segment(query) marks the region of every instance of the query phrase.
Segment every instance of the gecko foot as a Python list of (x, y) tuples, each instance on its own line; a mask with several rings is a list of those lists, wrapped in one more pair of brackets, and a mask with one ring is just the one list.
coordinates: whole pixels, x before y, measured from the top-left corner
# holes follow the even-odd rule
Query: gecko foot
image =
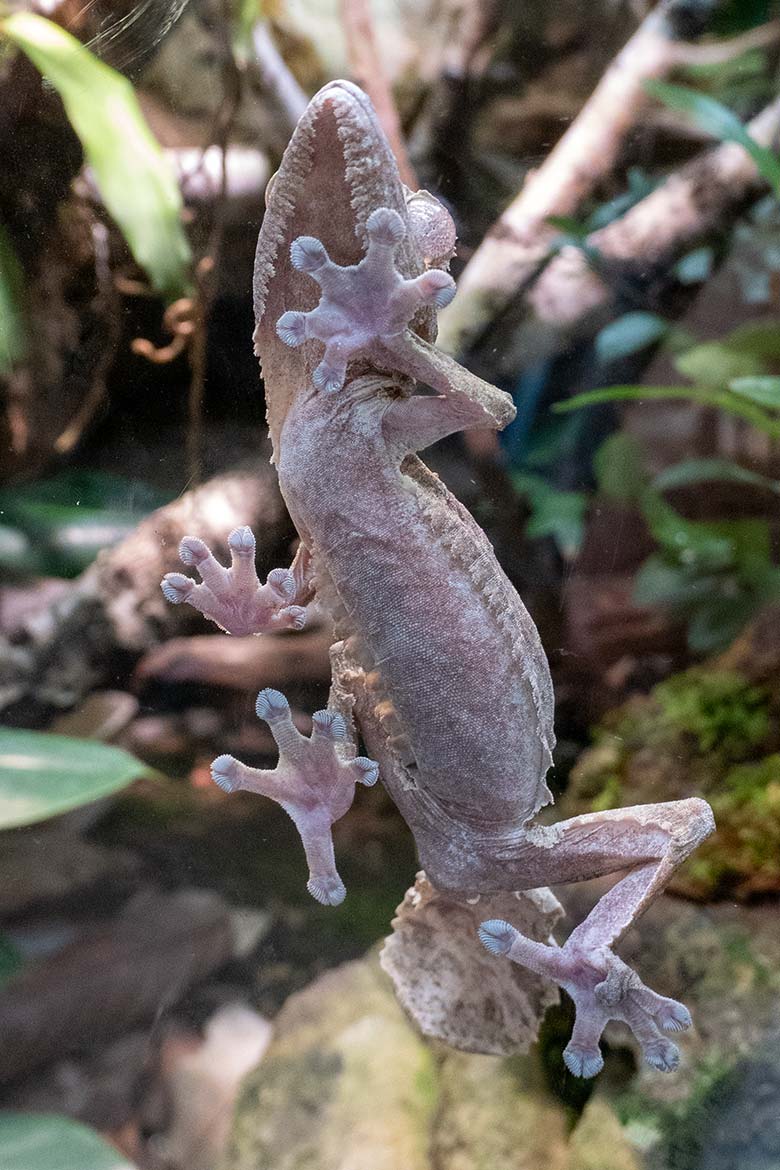
[(661, 1032), (683, 1030), (691, 1025), (690, 1014), (683, 1004), (658, 994), (644, 985), (635, 972), (607, 947), (588, 947), (573, 937), (561, 948), (546, 945), (527, 938), (508, 923), (500, 920), (488, 920), (479, 927), (479, 938), (491, 954), (504, 955), (555, 982), (567, 992), (575, 1004), (576, 1014), (572, 1037), (563, 1054), (567, 1068), (576, 1076), (592, 1077), (604, 1066), (598, 1042), (608, 1021), (617, 1020), (626, 1024), (637, 1039), (645, 1060), (660, 1071), (673, 1071), (679, 1064), (679, 1049)]
[(228, 539), (232, 563), (229, 569), (221, 565), (201, 539), (186, 536), (180, 544), (179, 555), (184, 564), (197, 570), (201, 578), (201, 584), (181, 573), (167, 573), (161, 583), (163, 594), (173, 604), (188, 603), (228, 633), (242, 635), (286, 629), (302, 629), (306, 620), (306, 612), (303, 606), (293, 604), (296, 593), (296, 584), (292, 571), (285, 569), (274, 569), (269, 573), (264, 585), (260, 585), (255, 566), (255, 539), (249, 526), (242, 526), (232, 531)]
[(287, 700), (281, 692), (267, 687), (257, 695), (256, 714), (269, 725), (279, 750), (279, 762), (274, 770), (253, 769), (225, 754), (215, 759), (211, 769), (214, 782), (226, 792), (252, 791), (273, 799), (283, 807), (295, 824), (301, 836), (309, 867), (308, 892), (323, 905), (339, 905), (347, 892), (336, 870), (331, 829), (332, 824), (346, 813), (352, 803), (356, 783), (373, 784), (378, 776), (378, 764), (364, 757), (355, 757), (346, 722), (341, 714), (326, 709), (313, 714), (311, 737), (303, 736), (294, 725)]
[(442, 308), (451, 301), (455, 293), (455, 283), (442, 269), (432, 268), (411, 279), (404, 278), (395, 266), (394, 252), (406, 235), (406, 225), (401, 215), (393, 209), (380, 206), (371, 213), (365, 223), (369, 246), (359, 264), (342, 267), (331, 260), (323, 244), (315, 237), (303, 236), (293, 241), (290, 250), (291, 265), (312, 278), (322, 288), (319, 304), (308, 312), (288, 310), (279, 317), (276, 326), (277, 335), (287, 346), (298, 347), (311, 338), (325, 344), (324, 353), (312, 376), (314, 386), (324, 393), (333, 393), (343, 388), (348, 362), (356, 355), (369, 353), (374, 342), (392, 348), (420, 307), (426, 305)]

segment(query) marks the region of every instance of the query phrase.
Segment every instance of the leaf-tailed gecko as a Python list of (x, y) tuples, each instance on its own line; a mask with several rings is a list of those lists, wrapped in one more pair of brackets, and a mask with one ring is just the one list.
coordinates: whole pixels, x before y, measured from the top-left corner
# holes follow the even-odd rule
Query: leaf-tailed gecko
[[(323, 904), (339, 904), (346, 894), (335, 865), (331, 826), (351, 805), (356, 783), (371, 784), (380, 776), (412, 831), (427, 878), (439, 889), (463, 899), (609, 875), (619, 878), (561, 948), (530, 939), (502, 918), (483, 921), (478, 934), (488, 949), (563, 986), (576, 1004), (576, 1020), (564, 1060), (575, 1075), (593, 1076), (603, 1065), (598, 1042), (607, 1020), (621, 1019), (632, 1029), (649, 1063), (664, 1071), (676, 1067), (678, 1049), (662, 1034), (689, 1026), (686, 1007), (653, 992), (615, 954), (612, 947), (714, 825), (708, 804), (696, 799), (584, 815), (552, 826), (535, 825), (533, 818), (552, 798), (545, 782), (554, 747), (552, 682), (537, 630), (479, 526), (415, 454), (446, 435), (470, 427), (502, 428), (514, 415), (511, 397), (482, 381), (435, 348), (435, 310), (451, 300), (455, 285), (444, 269), (454, 248), (454, 228), (446, 212), (428, 194), (406, 192), (366, 95), (347, 82), (332, 82), (314, 97), (293, 136), (267, 198), (255, 265), (256, 351), (262, 362), (270, 430), (280, 486), (302, 541), (291, 569), (274, 570), (262, 586), (254, 575), (254, 536), (244, 527), (231, 534), (232, 568), (224, 569), (197, 537), (182, 541), (181, 559), (199, 569), (202, 585), (181, 574), (168, 574), (162, 586), (169, 601), (187, 601), (232, 634), (301, 627), (313, 596), (334, 622), (333, 679), (328, 709), (315, 714), (310, 738), (298, 733), (283, 694), (267, 689), (258, 695), (257, 714), (269, 723), (280, 752), (276, 770), (257, 770), (224, 755), (213, 762), (213, 779), (226, 790), (247, 789), (279, 801), (299, 828), (309, 867), (308, 890)], [(355, 724), (373, 758), (357, 755)]]

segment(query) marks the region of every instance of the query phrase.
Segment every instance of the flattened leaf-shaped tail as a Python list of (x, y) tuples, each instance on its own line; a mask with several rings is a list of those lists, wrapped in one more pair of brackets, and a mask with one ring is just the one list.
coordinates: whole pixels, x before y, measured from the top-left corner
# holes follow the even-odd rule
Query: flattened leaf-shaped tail
[(386, 940), (380, 956), (381, 965), (392, 978), (399, 1001), (423, 1033), (465, 1051), (506, 1055), (528, 1048), (535, 1041), (544, 1010), (558, 999), (558, 991), (550, 982), (515, 964), (495, 963), (479, 941), (478, 927), (485, 918), (511, 918), (513, 922), (522, 922), (525, 934), (548, 943), (554, 926), (563, 910), (549, 890), (483, 895), (472, 903), (442, 893), (430, 883), (424, 873), (418, 873), (415, 886), (408, 891), (393, 921), (394, 933)]

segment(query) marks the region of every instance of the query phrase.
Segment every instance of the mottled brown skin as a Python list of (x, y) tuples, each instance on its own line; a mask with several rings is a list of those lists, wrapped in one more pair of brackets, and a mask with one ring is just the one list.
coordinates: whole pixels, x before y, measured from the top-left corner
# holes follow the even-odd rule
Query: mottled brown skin
[[(536, 628), (477, 524), (414, 454), (438, 439), (466, 427), (502, 427), (514, 416), (512, 402), (430, 345), (447, 277), (426, 278), (421, 256), (439, 256), (442, 239), (452, 238), (426, 200), (425, 216), (409, 216), (397, 171), (365, 95), (346, 82), (335, 82), (315, 96), (294, 135), (273, 186), (258, 246), (255, 275), (256, 347), (263, 364), (270, 428), (282, 491), (303, 543), (290, 575), (251, 589), (285, 591), (263, 629), (316, 598), (334, 621), (333, 682), (329, 710), (356, 724), (385, 784), (414, 833), (423, 867), (435, 885), (462, 899), (627, 871), (561, 949), (527, 938), (502, 919), (483, 923), (479, 935), (489, 952), (505, 956), (565, 987), (577, 1005), (576, 1027), (564, 1057), (573, 1073), (590, 1077), (601, 1067), (598, 1039), (608, 1018), (622, 1019), (633, 1030), (649, 1062), (662, 1069), (674, 1068), (678, 1051), (661, 1033), (690, 1023), (686, 1009), (646, 988), (610, 949), (714, 824), (707, 804), (694, 800), (586, 815), (548, 828), (532, 825), (534, 814), (551, 798), (545, 782), (553, 745), (553, 686)], [(215, 777), (225, 788), (248, 787), (281, 801), (301, 831), (310, 865), (309, 889), (320, 901), (336, 903), (345, 896), (333, 858), (330, 824), (348, 808), (355, 779), (373, 778), (370, 760), (353, 767), (355, 745), (342, 741), (326, 756), (299, 736), (293, 743), (283, 697), (267, 691), (276, 705), (273, 719), (266, 699), (257, 710), (278, 737), (281, 766), (273, 773), (257, 772), (226, 756), (215, 762)], [(208, 614), (223, 626), (234, 596), (216, 613), (211, 590)], [(403, 285), (406, 326), (389, 301)], [(435, 394), (413, 393), (416, 378)], [(298, 757), (298, 771), (289, 765), (291, 745)], [(185, 599), (199, 606), (196, 586)]]

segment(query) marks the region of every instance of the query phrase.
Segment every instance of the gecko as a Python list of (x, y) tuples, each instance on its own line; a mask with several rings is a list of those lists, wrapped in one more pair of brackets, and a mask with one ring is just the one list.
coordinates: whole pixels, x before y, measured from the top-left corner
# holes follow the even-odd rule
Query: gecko
[[(503, 428), (516, 412), (511, 397), (467, 370), (434, 346), (436, 313), (456, 292), (446, 268), (456, 243), (453, 221), (432, 195), (403, 188), (391, 153), (367, 96), (351, 83), (337, 80), (317, 93), (300, 120), (268, 192), (254, 271), (255, 345), (264, 377), (268, 423), (281, 490), (301, 541), (292, 565), (258, 581), (253, 533), (245, 526), (230, 534), (231, 567), (222, 566), (197, 536), (183, 539), (180, 558), (199, 572), (201, 583), (182, 573), (168, 573), (161, 586), (170, 602), (188, 602), (230, 634), (301, 628), (314, 600), (333, 623), (332, 684), (327, 709), (314, 713), (310, 737), (296, 729), (286, 697), (272, 688), (261, 691), (255, 708), (274, 736), (280, 755), (276, 769), (254, 769), (225, 754), (213, 761), (212, 777), (225, 791), (249, 790), (276, 801), (288, 812), (300, 834), (309, 869), (308, 891), (324, 905), (338, 905), (346, 892), (336, 867), (331, 825), (349, 810), (357, 784), (372, 785), (380, 777), (414, 836), (421, 865), (434, 887), (465, 901), (499, 891), (524, 891), (614, 874), (616, 881), (561, 947), (526, 937), (507, 919), (488, 919), (479, 926), (479, 940), (496, 961), (514, 962), (566, 989), (577, 1011), (564, 1059), (572, 1074), (591, 1078), (604, 1065), (599, 1043), (606, 1022), (617, 1018), (632, 1030), (648, 1063), (663, 1071), (675, 1068), (680, 1054), (666, 1033), (688, 1028), (692, 1019), (684, 1005), (651, 991), (614, 951), (621, 937), (715, 824), (709, 806), (699, 798), (591, 813), (548, 826), (534, 819), (552, 799), (546, 780), (554, 745), (554, 697), (549, 667), (536, 627), (478, 524), (417, 455), (428, 446), (464, 428)], [(358, 755), (358, 737), (370, 754)]]

